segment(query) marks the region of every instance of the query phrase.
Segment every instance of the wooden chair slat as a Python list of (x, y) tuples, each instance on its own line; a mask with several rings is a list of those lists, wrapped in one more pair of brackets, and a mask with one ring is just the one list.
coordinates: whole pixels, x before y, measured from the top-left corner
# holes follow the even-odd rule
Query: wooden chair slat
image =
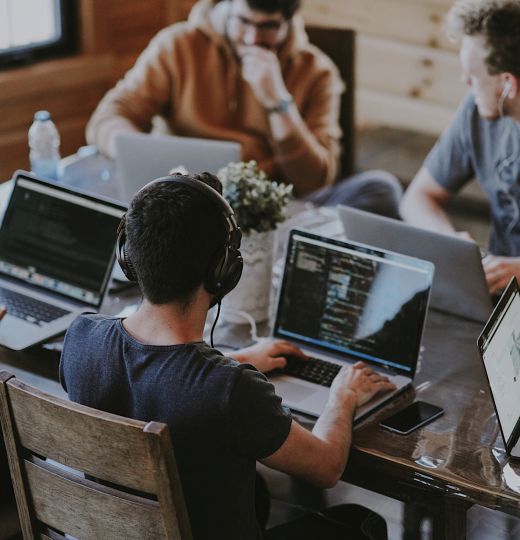
[(19, 381), (13, 380), (11, 384), (11, 405), (16, 421), (16, 431), (22, 446), (37, 454), (42, 455), (72, 468), (80, 470), (92, 476), (117, 483), (141, 491), (152, 493), (155, 485), (154, 472), (154, 464), (151, 458), (146, 440), (142, 435), (142, 430), (145, 424), (81, 406), (62, 400), (43, 398), (40, 391), (30, 388)]
[[(61, 475), (26, 460), (25, 470), (36, 518), (54, 528), (79, 538), (124, 538), (129, 540), (160, 539), (165, 538), (165, 532), (162, 526), (159, 505), (153, 501), (138, 503), (125, 498), (112, 496), (103, 492), (103, 485), (98, 489), (82, 482), (82, 478), (73, 479), (71, 475)], [(104, 509), (103, 513), (98, 512), (100, 508)]]

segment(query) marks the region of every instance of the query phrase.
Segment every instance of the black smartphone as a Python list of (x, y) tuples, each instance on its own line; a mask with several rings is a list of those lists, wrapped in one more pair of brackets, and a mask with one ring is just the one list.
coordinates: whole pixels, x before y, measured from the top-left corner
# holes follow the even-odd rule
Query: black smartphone
[(444, 410), (440, 407), (423, 401), (417, 401), (380, 422), (380, 426), (394, 432), (405, 435), (426, 424), (443, 414)]

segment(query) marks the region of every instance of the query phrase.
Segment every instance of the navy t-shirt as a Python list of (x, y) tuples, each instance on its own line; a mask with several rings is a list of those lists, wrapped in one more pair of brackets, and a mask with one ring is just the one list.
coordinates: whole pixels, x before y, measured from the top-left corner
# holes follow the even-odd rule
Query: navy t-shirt
[(169, 427), (195, 540), (220, 538), (243, 540), (259, 538), (260, 534), (256, 523), (254, 501), (255, 461), (270, 455), (281, 446), (289, 434), (291, 417), (265, 376), (251, 366), (226, 357), (203, 342), (169, 346), (144, 345), (132, 338), (124, 329), (120, 319), (97, 315), (84, 315), (77, 318), (67, 332), (60, 365), (61, 381), (71, 400), (104, 411), (144, 421), (158, 421), (166, 423)]
[(450, 125), (440, 138), (426, 159), (425, 166), (436, 181), (448, 191), (457, 192), (473, 178), (477, 178), (489, 200), (491, 209), (492, 230), (489, 249), (494, 255), (520, 256), (520, 122), (510, 117), (505, 117), (491, 120), (482, 118), (479, 113), (473, 95), (469, 93), (457, 111)]

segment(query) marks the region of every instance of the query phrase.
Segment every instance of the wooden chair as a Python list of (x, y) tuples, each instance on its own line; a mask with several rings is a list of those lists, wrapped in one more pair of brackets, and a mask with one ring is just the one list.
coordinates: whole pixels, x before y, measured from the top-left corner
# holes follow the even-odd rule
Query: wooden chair
[(306, 29), (310, 42), (329, 56), (336, 65), (343, 80), (346, 85), (346, 90), (341, 99), (339, 124), (343, 132), (341, 161), (338, 181), (355, 173), (356, 168), (355, 157), (355, 102), (354, 98), (355, 70), (355, 32), (347, 29), (336, 29), (307, 26)]
[[(145, 423), (102, 412), (49, 395), (20, 382), (12, 375), (4, 371), (0, 373), (0, 416), (24, 539), (64, 539), (66, 534), (81, 539), (122, 538), (126, 540), (167, 539), (191, 539), (192, 537), (171, 442), (167, 426), (156, 422)], [(64, 466), (75, 470), (66, 470)]]

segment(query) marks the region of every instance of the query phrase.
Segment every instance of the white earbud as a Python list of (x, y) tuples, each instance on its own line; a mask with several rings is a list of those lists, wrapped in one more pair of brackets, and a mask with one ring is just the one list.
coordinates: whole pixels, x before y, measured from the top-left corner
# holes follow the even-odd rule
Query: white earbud
[(502, 94), (502, 99), (503, 99), (507, 98), (512, 88), (512, 84), (510, 80), (511, 79), (506, 79), (503, 85)]
[(512, 84), (510, 79), (506, 79), (503, 85), (501, 94), (498, 100), (498, 112), (500, 117), (504, 117), (504, 104), (506, 99), (511, 91), (512, 87)]

